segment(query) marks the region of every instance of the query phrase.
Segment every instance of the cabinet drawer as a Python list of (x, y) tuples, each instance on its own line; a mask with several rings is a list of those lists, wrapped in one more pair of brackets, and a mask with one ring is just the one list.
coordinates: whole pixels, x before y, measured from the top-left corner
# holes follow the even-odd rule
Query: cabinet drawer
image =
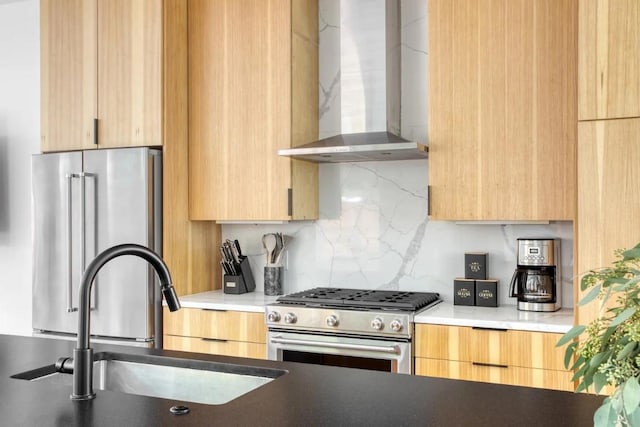
[(164, 343), (163, 345), (165, 350), (172, 350), (214, 354), (238, 357), (244, 357), (260, 359), (266, 359), (267, 355), (266, 344), (234, 341), (219, 341), (200, 338), (168, 335), (163, 336)]
[(257, 343), (266, 343), (266, 325), (263, 313), (231, 311), (221, 311), (201, 309), (183, 309), (170, 313), (165, 306), (163, 320), (164, 334), (191, 337), (221, 339), (219, 340), (241, 341)]
[(564, 347), (555, 347), (562, 334), (555, 333), (535, 332), (512, 330), (482, 329), (478, 328), (436, 325), (426, 325), (418, 324), (416, 328), (416, 345), (415, 356), (427, 358), (532, 368), (564, 371)]
[(431, 359), (415, 358), (415, 371), (417, 375), (484, 382), (502, 384), (533, 387), (560, 390), (573, 391), (572, 373), (568, 371), (526, 368), (511, 366), (492, 366), (480, 365), (469, 362), (463, 362)]

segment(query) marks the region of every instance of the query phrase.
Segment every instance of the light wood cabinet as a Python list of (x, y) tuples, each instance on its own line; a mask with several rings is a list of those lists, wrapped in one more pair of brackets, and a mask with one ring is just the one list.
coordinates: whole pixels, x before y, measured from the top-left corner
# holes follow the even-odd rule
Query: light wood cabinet
[(640, 117), (640, 43), (640, 3), (636, 0), (580, 0), (579, 9), (579, 66), (578, 70), (579, 82), (579, 120), (585, 120)]
[[(579, 139), (578, 152), (578, 215), (576, 227), (577, 231), (577, 275), (575, 287), (577, 295), (575, 300), (579, 301), (584, 295), (580, 290), (580, 276), (592, 269), (610, 266), (615, 259), (614, 250), (634, 247), (640, 239), (640, 176), (637, 171), (640, 160), (640, 118), (626, 119), (579, 122), (578, 127)], [(586, 324), (597, 317), (597, 301), (583, 306), (576, 306), (576, 324)]]
[(171, 313), (165, 307), (164, 324), (164, 349), (199, 352), (232, 356), (266, 359), (267, 355), (266, 343), (267, 331), (263, 313), (212, 310), (187, 308)]
[(509, 330), (501, 330), (441, 325), (426, 325), (420, 324), (415, 326), (415, 370), (417, 375), (431, 376), (545, 388), (565, 390), (573, 390), (572, 373), (564, 369), (564, 348), (557, 348), (556, 343), (563, 334)]
[(577, 58), (577, 0), (500, 1), (482, 2), (478, 0), (455, 1), (435, 0), (429, 2), (429, 99), (428, 103), (430, 218), (448, 220), (573, 220), (575, 215), (576, 184)]
[(96, 48), (97, 44), (96, 17), (97, 4), (95, 0), (40, 0), (41, 102), (41, 150), (45, 152), (52, 151), (89, 149), (94, 148), (94, 120), (97, 116), (97, 63)]
[(172, 1), (152, 0), (41, 0), (41, 94), (41, 148), (43, 152), (83, 149), (137, 146), (159, 146), (163, 144), (162, 120), (164, 85), (168, 80), (163, 78), (163, 65), (172, 67), (173, 58), (164, 58), (163, 39), (176, 23), (173, 17), (166, 15), (165, 11), (172, 8)]
[(417, 375), (482, 382), (550, 389), (572, 391), (574, 390), (571, 381), (572, 373), (568, 371), (560, 371), (526, 368), (511, 366), (492, 366), (475, 364), (470, 362), (463, 362), (433, 359), (416, 358), (415, 367)]
[(316, 164), (277, 156), (277, 150), (307, 143), (318, 138), (318, 33), (317, 0), (189, 0), (189, 63), (190, 99), (189, 143), (190, 215), (193, 220), (271, 220), (314, 219), (318, 218), (318, 168)]
[(41, 0), (42, 152), (95, 148), (93, 121), (96, 116), (100, 118), (100, 147), (136, 145), (163, 145), (163, 257), (169, 267), (178, 296), (220, 288), (219, 255), (216, 242), (220, 242), (220, 226), (210, 222), (191, 222), (188, 213), (188, 85), (187, 60), (187, 3), (183, 0)]

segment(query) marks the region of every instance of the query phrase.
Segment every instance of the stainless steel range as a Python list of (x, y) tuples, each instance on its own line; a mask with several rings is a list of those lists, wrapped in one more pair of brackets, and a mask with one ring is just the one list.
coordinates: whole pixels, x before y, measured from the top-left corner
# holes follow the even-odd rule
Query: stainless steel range
[(276, 303), (267, 306), (266, 319), (268, 330), (268, 356), (270, 360), (290, 361), (328, 365), (353, 367), (409, 374), (413, 373), (412, 360), (413, 318), (416, 313), (441, 302), (437, 293), (376, 290), (366, 290), (322, 287), (288, 295), (278, 298)]

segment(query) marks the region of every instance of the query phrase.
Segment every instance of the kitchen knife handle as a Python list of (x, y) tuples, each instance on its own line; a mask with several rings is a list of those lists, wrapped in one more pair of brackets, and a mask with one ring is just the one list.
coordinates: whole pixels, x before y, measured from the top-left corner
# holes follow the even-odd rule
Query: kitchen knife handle
[(66, 174), (67, 184), (67, 285), (66, 308), (67, 313), (78, 311), (77, 307), (73, 307), (73, 297), (72, 292), (73, 288), (72, 283), (72, 229), (73, 225), (72, 216), (72, 179), (76, 176), (73, 174)]

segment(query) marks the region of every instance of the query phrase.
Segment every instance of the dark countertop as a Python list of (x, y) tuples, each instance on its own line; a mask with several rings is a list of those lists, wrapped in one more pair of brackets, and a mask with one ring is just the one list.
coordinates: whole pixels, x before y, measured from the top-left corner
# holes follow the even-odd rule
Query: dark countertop
[[(53, 363), (58, 357), (71, 355), (75, 342), (26, 337), (0, 335), (0, 410), (2, 426), (119, 426), (202, 426), (209, 425), (270, 426), (360, 426), (546, 426), (593, 426), (592, 416), (604, 397), (566, 392), (516, 387), (359, 370), (188, 353), (99, 345), (94, 349), (132, 353), (155, 354), (265, 367), (287, 369), (289, 373), (256, 390), (223, 405), (204, 405), (98, 390), (96, 400), (77, 402), (68, 399), (72, 388), (54, 384), (46, 384), (10, 378), (11, 375)], [(172, 415), (168, 408), (181, 403), (190, 407), (191, 413), (180, 416)]]

